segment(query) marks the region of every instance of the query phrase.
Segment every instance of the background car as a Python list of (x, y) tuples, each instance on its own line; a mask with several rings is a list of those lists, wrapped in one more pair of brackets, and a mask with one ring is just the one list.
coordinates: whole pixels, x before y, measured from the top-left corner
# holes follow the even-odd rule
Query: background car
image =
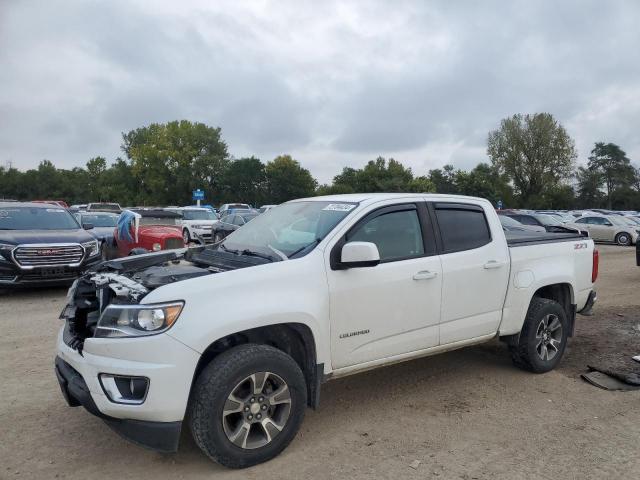
[(98, 240), (102, 259), (107, 261), (113, 254), (113, 249), (115, 248), (114, 235), (114, 231), (119, 215), (111, 212), (78, 212), (73, 215), (84, 228), (89, 225), (93, 227), (88, 230), (91, 235)]
[(504, 215), (514, 219), (523, 224), (532, 226), (543, 227), (547, 232), (560, 233), (575, 232), (576, 230), (581, 231), (580, 229), (572, 224), (564, 224), (558, 219), (553, 216), (545, 214), (513, 212), (514, 211), (506, 213), (499, 212), (499, 215)]
[(100, 260), (98, 241), (89, 234), (66, 209), (52, 204), (26, 202), (0, 202), (0, 286), (64, 284), (74, 280), (82, 271)]
[(214, 225), (212, 229), (212, 236), (214, 244), (222, 240), (231, 233), (247, 223), (248, 222), (260, 214), (255, 211), (249, 210), (239, 212), (235, 211), (222, 216), (219, 222)]
[(505, 215), (499, 215), (499, 218), (504, 230), (507, 231), (519, 231), (542, 232), (546, 232), (546, 229), (544, 227), (535, 225), (526, 225), (509, 216)]
[(225, 204), (221, 205), (219, 209), (219, 213), (221, 217), (226, 213), (228, 213), (228, 211), (239, 210), (237, 209), (246, 210), (251, 210), (251, 206), (245, 203), (228, 203), (230, 204)]
[(182, 227), (182, 233), (185, 245), (192, 241), (197, 241), (210, 242), (212, 237), (212, 226), (219, 221), (217, 216), (211, 209), (203, 207), (182, 207), (184, 208), (166, 209), (181, 214), (181, 218), (176, 220), (176, 224)]
[(68, 204), (64, 201), (60, 200), (33, 200), (32, 203), (42, 203), (55, 205), (59, 206), (63, 208), (69, 208)]
[(117, 203), (104, 203), (91, 203), (87, 204), (86, 210), (91, 212), (100, 211), (104, 211), (108, 212), (119, 213), (123, 212), (121, 206)]
[(141, 210), (125, 210), (119, 217), (114, 233), (118, 256), (126, 256), (143, 251), (155, 251), (175, 249), (186, 247), (182, 235), (182, 227), (176, 225), (176, 220), (182, 217), (177, 213), (161, 209), (143, 209)]
[(614, 242), (620, 245), (631, 245), (637, 242), (640, 230), (640, 226), (631, 226), (621, 216), (588, 216), (582, 217), (576, 220), (573, 225), (578, 228), (587, 230), (589, 234), (595, 241)]
[(263, 213), (271, 209), (276, 207), (278, 205), (263, 205), (257, 210), (261, 213)]

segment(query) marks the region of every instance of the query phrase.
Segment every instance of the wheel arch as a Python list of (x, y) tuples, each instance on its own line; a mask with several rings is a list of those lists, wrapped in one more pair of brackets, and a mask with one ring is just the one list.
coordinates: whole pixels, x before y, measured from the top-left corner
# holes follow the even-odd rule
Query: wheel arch
[(320, 386), (323, 379), (323, 364), (317, 364), (317, 354), (314, 336), (309, 326), (301, 323), (282, 323), (253, 328), (233, 333), (217, 339), (204, 350), (197, 364), (192, 381), (192, 390), (196, 380), (204, 368), (221, 353), (239, 345), (248, 344), (256, 344), (269, 345), (290, 355), (302, 370), (307, 386), (307, 405), (315, 409), (319, 406)]

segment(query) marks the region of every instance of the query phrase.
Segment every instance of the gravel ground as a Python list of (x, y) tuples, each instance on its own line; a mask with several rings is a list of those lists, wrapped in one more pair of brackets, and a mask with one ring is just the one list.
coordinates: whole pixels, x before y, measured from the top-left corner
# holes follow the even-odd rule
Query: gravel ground
[(588, 385), (579, 378), (588, 363), (628, 364), (628, 355), (640, 353), (640, 268), (635, 266), (633, 249), (601, 245), (601, 274), (597, 285), (599, 300), (593, 317), (579, 317), (578, 329), (559, 369), (544, 375), (529, 374), (512, 367), (505, 346), (497, 342), (384, 368), (324, 384), (320, 410), (309, 411), (299, 435), (283, 454), (268, 463), (242, 471), (229, 471), (212, 463), (201, 454), (185, 430), (178, 454), (162, 455), (129, 444), (81, 408), (66, 407), (52, 369), (56, 333), (60, 326), (57, 315), (64, 303), (64, 288), (0, 294), (0, 400), (0, 479), (61, 478), (69, 479), (132, 478), (138, 479), (221, 478), (265, 479), (274, 478), (445, 478), (478, 479), (639, 478), (640, 463), (640, 392), (608, 392)]

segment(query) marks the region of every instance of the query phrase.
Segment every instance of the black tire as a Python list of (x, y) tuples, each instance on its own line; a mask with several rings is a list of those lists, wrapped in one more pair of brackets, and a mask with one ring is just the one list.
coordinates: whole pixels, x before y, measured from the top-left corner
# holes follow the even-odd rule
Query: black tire
[(188, 245), (190, 243), (191, 239), (188, 229), (184, 229), (183, 232), (183, 240), (185, 244), (186, 245)]
[[(296, 435), (303, 420), (306, 406), (306, 386), (304, 376), (298, 364), (286, 353), (266, 345), (247, 344), (235, 347), (222, 353), (207, 365), (196, 379), (189, 406), (189, 423), (195, 441), (205, 454), (218, 463), (230, 468), (244, 468), (270, 460), (283, 451)], [(266, 445), (256, 448), (243, 448), (233, 443), (228, 437), (223, 424), (223, 411), (229, 396), (245, 378), (259, 372), (271, 372), (286, 382), (290, 392), (290, 409), (282, 430), (273, 437)]]
[[(517, 366), (525, 370), (536, 373), (544, 373), (554, 369), (560, 362), (567, 345), (569, 328), (567, 316), (563, 307), (556, 301), (544, 298), (534, 297), (529, 307), (522, 330), (519, 336), (518, 343), (509, 347), (513, 363)], [(542, 335), (540, 329), (546, 319), (549, 324), (556, 321), (551, 319), (557, 319), (560, 326), (560, 332), (554, 331), (552, 337), (547, 333), (548, 329), (542, 329)], [(545, 342), (552, 338), (554, 342), (559, 340), (559, 344), (553, 347), (547, 346), (552, 344)], [(544, 351), (548, 348), (547, 359), (543, 359)], [(551, 354), (553, 348), (553, 358), (548, 358)]]
[(221, 241), (222, 239), (220, 234), (216, 232), (214, 235), (213, 239), (213, 243), (217, 243)]
[(629, 246), (632, 244), (632, 240), (630, 235), (626, 233), (620, 233), (616, 236), (615, 240), (618, 245), (625, 246)]

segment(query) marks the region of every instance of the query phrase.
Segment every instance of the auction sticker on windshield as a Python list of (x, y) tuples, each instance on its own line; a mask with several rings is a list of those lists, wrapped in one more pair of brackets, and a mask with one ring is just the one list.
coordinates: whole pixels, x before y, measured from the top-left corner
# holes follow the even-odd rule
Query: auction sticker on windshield
[(355, 208), (357, 206), (353, 204), (348, 204), (344, 203), (346, 204), (330, 204), (323, 208), (323, 210), (328, 211), (335, 211), (348, 212)]

